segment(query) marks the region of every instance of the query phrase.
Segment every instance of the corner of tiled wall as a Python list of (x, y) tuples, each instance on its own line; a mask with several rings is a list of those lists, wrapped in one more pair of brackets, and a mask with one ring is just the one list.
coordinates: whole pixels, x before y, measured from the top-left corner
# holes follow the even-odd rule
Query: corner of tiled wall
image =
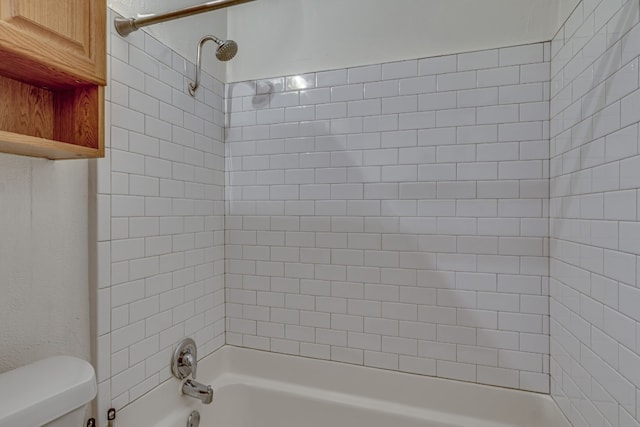
[[(123, 39), (111, 28), (108, 37), (108, 85), (106, 89), (106, 157), (95, 162), (97, 231), (94, 275), (96, 295), (95, 331), (97, 339), (94, 358), (99, 384), (99, 392), (96, 416), (101, 426), (106, 424), (106, 412), (109, 407), (121, 408), (170, 377), (169, 359), (174, 347), (183, 337), (192, 336), (198, 344), (200, 358), (208, 355), (224, 344), (224, 121), (223, 84), (206, 73), (202, 74), (202, 84), (194, 100), (186, 89), (194, 74), (194, 66), (143, 31), (135, 32)], [(116, 15), (110, 10), (109, 23)]]

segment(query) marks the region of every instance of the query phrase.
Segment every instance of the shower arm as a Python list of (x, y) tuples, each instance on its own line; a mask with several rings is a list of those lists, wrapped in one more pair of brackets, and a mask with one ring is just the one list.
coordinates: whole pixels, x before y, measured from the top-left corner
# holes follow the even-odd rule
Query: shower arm
[(117, 17), (114, 21), (116, 30), (121, 36), (126, 37), (131, 33), (145, 26), (151, 25), (193, 15), (216, 10), (253, 1), (255, 0), (215, 0), (201, 4), (157, 15), (153, 15), (136, 18), (125, 18)]
[(217, 43), (221, 40), (214, 36), (204, 36), (200, 41), (198, 45), (196, 59), (196, 65), (195, 80), (193, 83), (189, 83), (188, 88), (190, 94), (193, 98), (200, 84), (201, 66), (201, 53), (203, 45), (208, 41), (213, 41)]

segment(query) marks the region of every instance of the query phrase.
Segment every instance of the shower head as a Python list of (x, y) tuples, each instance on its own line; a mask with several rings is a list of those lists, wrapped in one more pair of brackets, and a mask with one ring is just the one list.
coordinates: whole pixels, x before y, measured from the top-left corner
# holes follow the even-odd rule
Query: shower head
[(206, 35), (199, 42), (197, 50), (196, 69), (196, 75), (195, 82), (189, 84), (188, 88), (191, 95), (194, 96), (196, 91), (200, 84), (201, 62), (202, 46), (208, 41), (214, 41), (217, 45), (216, 52), (215, 54), (217, 59), (224, 62), (231, 60), (237, 54), (238, 46), (236, 42), (232, 40), (223, 40), (211, 35)]
[(225, 62), (230, 60), (236, 55), (238, 50), (238, 46), (236, 42), (232, 40), (227, 40), (225, 41), (218, 39), (213, 40), (218, 44), (218, 48), (216, 50), (216, 58), (221, 61)]

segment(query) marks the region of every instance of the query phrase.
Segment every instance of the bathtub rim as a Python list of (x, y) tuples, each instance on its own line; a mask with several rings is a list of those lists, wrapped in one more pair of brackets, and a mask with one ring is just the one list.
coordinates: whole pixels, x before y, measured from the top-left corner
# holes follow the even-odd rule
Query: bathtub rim
[[(508, 424), (512, 416), (526, 412), (536, 411), (546, 419), (552, 420), (552, 424), (514, 424), (525, 427), (540, 425), (570, 427), (569, 423), (550, 395), (527, 391), (375, 368), (365, 366), (225, 345), (198, 361), (198, 380), (216, 388), (216, 381), (226, 374), (230, 374), (310, 387), (317, 389), (342, 392), (395, 403), (401, 403), (433, 409), (435, 405), (439, 411)], [(145, 420), (145, 425), (154, 425), (167, 422), (167, 415), (176, 417), (177, 425), (183, 425), (192, 410), (207, 411), (199, 401), (182, 395), (180, 391), (181, 382), (172, 377), (118, 411), (118, 427), (131, 427), (139, 425), (140, 420)], [(379, 383), (387, 384), (387, 388), (401, 389), (402, 393), (391, 396), (380, 394)], [(510, 408), (504, 413), (494, 410), (497, 403)], [(424, 401), (416, 402), (416, 396), (430, 400), (426, 406)], [(432, 393), (428, 396), (422, 394), (425, 390)], [(327, 375), (327, 371), (333, 371), (334, 375)], [(399, 388), (388, 384), (400, 384)], [(156, 410), (163, 407), (162, 413)]]

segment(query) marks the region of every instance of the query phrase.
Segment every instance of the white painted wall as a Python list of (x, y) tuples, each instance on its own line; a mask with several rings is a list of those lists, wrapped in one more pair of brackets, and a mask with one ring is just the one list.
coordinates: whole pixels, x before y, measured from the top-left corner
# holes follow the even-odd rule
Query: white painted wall
[[(258, 0), (251, 3), (166, 23), (149, 26), (144, 30), (191, 61), (195, 61), (196, 44), (206, 34), (232, 38), (240, 43), (239, 55), (226, 65), (213, 58), (213, 47), (208, 47), (203, 58), (203, 68), (219, 79), (229, 82), (339, 68), (531, 43), (551, 40), (579, 0), (408, 0), (394, 1), (348, 0)], [(137, 16), (148, 13), (159, 13), (198, 4), (199, 0), (163, 0), (161, 7), (155, 0), (109, 0), (108, 5), (123, 16)]]
[(228, 36), (240, 44), (240, 54), (228, 65), (227, 78), (228, 82), (394, 61), (523, 44), (551, 40), (559, 25), (558, 13), (561, 8), (559, 0), (429, 0), (376, 1), (366, 0), (260, 0), (228, 9)]
[(562, 27), (566, 21), (580, 2), (582, 0), (557, 0), (557, 8), (558, 10), (554, 36)]
[(0, 287), (2, 294), (0, 298), (0, 373), (49, 356), (61, 354), (74, 355), (88, 360), (90, 356), (87, 218), (87, 195), (88, 179), (87, 162), (82, 160), (57, 162), (18, 156), (0, 154)]

